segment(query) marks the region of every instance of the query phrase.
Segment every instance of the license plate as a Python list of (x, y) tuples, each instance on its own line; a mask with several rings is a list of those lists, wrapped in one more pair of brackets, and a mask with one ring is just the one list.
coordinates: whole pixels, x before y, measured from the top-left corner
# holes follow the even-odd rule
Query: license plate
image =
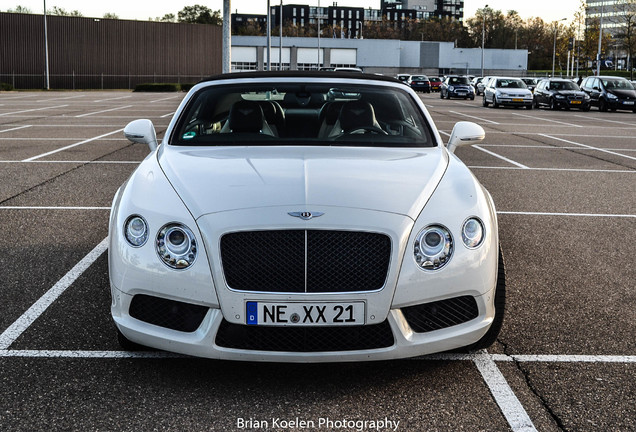
[(523, 99), (517, 98), (513, 98), (512, 101), (515, 102), (523, 102)]
[(634, 101), (624, 101), (623, 104), (626, 105), (634, 105)]
[(365, 320), (365, 302), (347, 302), (343, 303), (329, 302), (322, 303), (306, 302), (293, 302), (279, 303), (247, 301), (246, 306), (246, 324), (251, 325), (284, 326), (304, 326), (363, 325)]
[(581, 101), (575, 100), (570, 101), (571, 104), (581, 104)]

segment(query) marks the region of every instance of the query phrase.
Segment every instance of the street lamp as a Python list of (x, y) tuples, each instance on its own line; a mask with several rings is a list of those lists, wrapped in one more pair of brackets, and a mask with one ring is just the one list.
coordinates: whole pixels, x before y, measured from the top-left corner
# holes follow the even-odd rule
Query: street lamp
[(601, 0), (601, 9), (599, 25), (599, 38), (598, 42), (597, 63), (597, 76), (600, 75), (601, 65), (601, 54), (602, 44), (603, 24), (604, 4), (604, 0)]
[(558, 27), (558, 22), (567, 20), (567, 18), (563, 18), (554, 22), (555, 26), (554, 37), (553, 56), (552, 67), (552, 77), (554, 77), (555, 73), (555, 61), (556, 47), (556, 43)]
[(481, 58), (481, 75), (483, 78), (484, 74), (484, 56), (485, 34), (485, 16), (488, 5), (486, 4), (484, 8), (482, 10), (483, 21), (482, 26), (482, 37)]

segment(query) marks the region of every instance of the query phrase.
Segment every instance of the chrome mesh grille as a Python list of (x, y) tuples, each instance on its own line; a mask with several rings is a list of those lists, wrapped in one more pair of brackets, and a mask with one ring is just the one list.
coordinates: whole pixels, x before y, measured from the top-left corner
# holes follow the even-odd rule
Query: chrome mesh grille
[(388, 272), (391, 250), (391, 240), (387, 235), (375, 233), (347, 231), (319, 230), (278, 230), (274, 231), (250, 231), (225, 234), (221, 239), (221, 254), (223, 270), (228, 286), (234, 290), (269, 292), (305, 292), (309, 293), (370, 291), (379, 290), (384, 286)]

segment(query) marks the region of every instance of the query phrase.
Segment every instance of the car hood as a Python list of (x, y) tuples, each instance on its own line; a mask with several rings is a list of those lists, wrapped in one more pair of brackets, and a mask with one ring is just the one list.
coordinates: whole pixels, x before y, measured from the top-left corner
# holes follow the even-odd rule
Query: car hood
[(583, 91), (573, 90), (554, 90), (553, 93), (555, 94), (567, 96), (571, 95), (578, 96), (583, 96), (585, 93)]
[(611, 93), (617, 96), (622, 99), (636, 99), (636, 92), (635, 90), (631, 90), (625, 89), (626, 90), (615, 89), (611, 89), (613, 90), (608, 90), (608, 93)]
[(332, 147), (188, 147), (165, 146), (158, 154), (159, 162), (166, 176), (195, 219), (207, 214), (241, 209), (280, 206), (289, 206), (291, 211), (319, 211), (320, 206), (348, 207), (394, 213), (416, 218), (442, 178), (448, 164), (448, 153), (441, 147), (410, 149)]

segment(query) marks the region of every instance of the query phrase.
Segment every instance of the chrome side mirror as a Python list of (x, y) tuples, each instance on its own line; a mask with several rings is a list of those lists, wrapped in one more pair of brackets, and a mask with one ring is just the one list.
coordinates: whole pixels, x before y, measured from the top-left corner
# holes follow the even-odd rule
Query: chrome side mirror
[(480, 125), (470, 122), (461, 121), (461, 122), (456, 123), (451, 133), (447, 146), (448, 152), (454, 153), (457, 147), (475, 144), (482, 141), (485, 137), (485, 131)]
[(131, 121), (124, 129), (124, 136), (133, 143), (140, 143), (148, 145), (151, 151), (154, 151), (158, 145), (155, 129), (152, 121), (145, 119)]

